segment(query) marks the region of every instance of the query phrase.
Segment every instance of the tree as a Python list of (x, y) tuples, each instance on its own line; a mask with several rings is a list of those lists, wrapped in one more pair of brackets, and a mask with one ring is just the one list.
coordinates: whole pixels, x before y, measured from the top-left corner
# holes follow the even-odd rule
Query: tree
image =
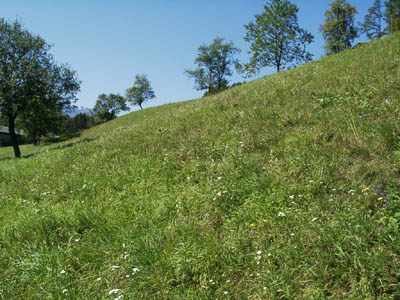
[(96, 103), (93, 110), (96, 116), (100, 118), (100, 120), (104, 122), (109, 121), (116, 118), (118, 113), (125, 111), (129, 111), (130, 109), (126, 103), (126, 99), (122, 96), (118, 94), (112, 94), (107, 95), (103, 93), (99, 95)]
[(133, 86), (126, 91), (126, 100), (134, 105), (138, 105), (142, 110), (142, 104), (147, 101), (151, 99), (155, 98), (155, 95), (150, 83), (146, 75), (142, 74), (140, 74), (135, 76), (135, 80)]
[(382, 10), (382, 5), (381, 0), (375, 0), (373, 6), (369, 8), (368, 13), (364, 18), (364, 23), (360, 24), (361, 28), (361, 32), (366, 34), (368, 39), (371, 40), (383, 37), (385, 34), (386, 36), (386, 30), (383, 28), (382, 23), (383, 19), (384, 21), (384, 14)]
[(49, 52), (50, 46), (40, 36), (34, 35), (22, 28), (21, 24), (17, 21), (10, 23), (0, 18), (0, 114), (8, 120), (9, 131), (14, 150), (15, 157), (20, 157), (20, 151), (16, 134), (15, 133), (15, 123), (17, 118), (23, 114), (25, 115), (34, 108), (46, 108), (46, 109), (67, 107), (76, 101), (76, 92), (79, 91), (80, 83), (76, 76), (75, 72), (65, 65), (57, 65)]
[(385, 3), (386, 8), (385, 19), (388, 25), (387, 30), (390, 33), (392, 33), (400, 30), (400, 0), (387, 0)]
[(203, 45), (198, 48), (198, 55), (194, 63), (199, 66), (193, 70), (186, 70), (185, 73), (189, 78), (194, 78), (197, 91), (198, 90), (203, 90), (208, 89), (207, 94), (218, 92), (228, 87), (228, 82), (227, 77), (232, 75), (231, 65), (236, 65), (239, 63), (233, 57), (235, 54), (240, 52), (240, 50), (234, 46), (232, 41), (228, 43), (224, 43), (224, 39), (217, 37), (209, 46)]
[(300, 63), (312, 60), (312, 54), (306, 51), (306, 46), (313, 42), (314, 37), (304, 29), (300, 28), (297, 15), (299, 10), (296, 5), (287, 0), (270, 0), (264, 7), (264, 12), (259, 15), (255, 15), (255, 22), (251, 22), (244, 26), (247, 30), (245, 41), (251, 43), (249, 54), (253, 54), (252, 55), (249, 63), (239, 69), (250, 74), (258, 73), (261, 68), (270, 66), (275, 67), (278, 73), (287, 66), (293, 66)]
[(23, 128), (27, 136), (33, 143), (36, 146), (40, 145), (40, 141), (41, 137), (49, 133), (55, 134), (59, 132), (63, 119), (61, 109), (48, 105), (42, 101), (37, 101), (30, 104), (29, 110), (23, 111), (20, 115), (18, 124)]
[(324, 24), (320, 26), (320, 30), (322, 33), (325, 40), (325, 50), (327, 55), (335, 54), (351, 47), (354, 39), (358, 37), (358, 29), (354, 24), (355, 20), (355, 16), (357, 12), (355, 7), (351, 5), (345, 0), (337, 0), (332, 2), (330, 8), (326, 11)]

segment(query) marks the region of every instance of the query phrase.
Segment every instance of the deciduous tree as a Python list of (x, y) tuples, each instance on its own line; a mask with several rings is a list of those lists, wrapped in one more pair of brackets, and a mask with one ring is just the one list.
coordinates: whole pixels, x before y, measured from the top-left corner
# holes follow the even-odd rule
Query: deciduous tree
[(400, 0), (388, 0), (385, 2), (386, 10), (385, 15), (385, 19), (388, 25), (387, 30), (390, 33), (392, 33), (400, 30)]
[(355, 16), (357, 12), (355, 6), (350, 5), (346, 0), (336, 0), (330, 4), (330, 9), (326, 10), (324, 24), (319, 27), (325, 40), (325, 50), (327, 55), (335, 54), (351, 47), (354, 39), (358, 37), (358, 29), (355, 25)]
[(80, 83), (76, 76), (75, 72), (65, 65), (57, 65), (54, 61), (53, 56), (49, 53), (50, 47), (40, 36), (34, 35), (28, 31), (22, 28), (20, 23), (16, 21), (10, 23), (3, 19), (0, 19), (0, 112), (2, 116), (7, 118), (9, 130), (14, 150), (15, 156), (20, 158), (20, 151), (16, 134), (15, 133), (15, 121), (19, 116), (39, 107), (47, 109), (55, 108), (59, 109), (70, 105), (76, 101), (76, 93), (79, 89)]
[(234, 55), (240, 52), (240, 50), (234, 46), (233, 42), (224, 43), (224, 39), (218, 37), (209, 45), (203, 45), (198, 48), (198, 55), (195, 61), (198, 67), (193, 70), (186, 70), (185, 73), (188, 77), (195, 79), (195, 88), (198, 90), (207, 90), (207, 94), (211, 94), (215, 92), (218, 92), (228, 87), (228, 81), (227, 77), (231, 76), (232, 74), (231, 66), (239, 63), (234, 59)]
[(308, 32), (299, 26), (297, 14), (299, 10), (297, 6), (288, 0), (272, 0), (267, 2), (262, 13), (255, 16), (255, 21), (245, 25), (247, 32), (244, 40), (251, 43), (249, 54), (252, 55), (249, 63), (244, 65), (241, 69), (249, 74), (256, 74), (261, 68), (270, 66), (275, 67), (278, 72), (288, 66), (293, 66), (300, 63), (310, 61), (313, 55), (306, 50), (307, 45), (313, 42), (313, 36)]
[(99, 95), (93, 110), (95, 114), (100, 120), (104, 122), (109, 121), (116, 118), (118, 113), (124, 111), (128, 111), (131, 109), (126, 105), (126, 100), (122, 95), (110, 93), (112, 94), (107, 95), (103, 93)]
[(142, 104), (147, 101), (156, 97), (153, 90), (151, 86), (151, 84), (146, 75), (142, 74), (140, 74), (135, 76), (135, 80), (133, 86), (126, 91), (126, 97), (127, 101), (134, 105), (138, 105), (142, 110)]
[(375, 0), (373, 6), (369, 8), (368, 13), (364, 18), (364, 22), (360, 24), (362, 33), (365, 33), (368, 39), (371, 40), (375, 39), (380, 38), (387, 34), (385, 29), (382, 24), (384, 20), (384, 14), (381, 0)]

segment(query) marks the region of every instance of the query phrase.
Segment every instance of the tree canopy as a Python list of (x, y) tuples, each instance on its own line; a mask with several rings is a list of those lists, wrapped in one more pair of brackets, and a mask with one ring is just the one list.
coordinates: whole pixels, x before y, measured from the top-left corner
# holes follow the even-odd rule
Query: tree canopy
[(151, 99), (155, 98), (155, 94), (151, 86), (151, 84), (146, 75), (142, 74), (140, 74), (135, 76), (135, 80), (133, 86), (126, 91), (126, 97), (127, 101), (134, 105), (138, 105), (142, 110), (142, 104), (147, 101)]
[(122, 95), (110, 93), (112, 94), (107, 95), (103, 93), (99, 95), (93, 110), (96, 116), (103, 122), (109, 121), (116, 118), (118, 113), (124, 111), (128, 111), (131, 109), (126, 105), (126, 100)]
[(300, 63), (310, 61), (313, 55), (306, 50), (306, 46), (313, 42), (313, 36), (299, 26), (297, 14), (299, 10), (296, 5), (287, 0), (270, 0), (264, 7), (264, 12), (255, 16), (255, 21), (245, 25), (247, 32), (244, 40), (251, 43), (249, 54), (252, 55), (249, 63), (244, 65), (241, 69), (249, 74), (253, 74), (258, 73), (261, 68), (271, 66), (275, 67), (278, 72), (288, 66), (293, 66)]
[(386, 10), (385, 15), (385, 19), (388, 25), (387, 30), (390, 33), (392, 33), (400, 30), (400, 0), (388, 0), (385, 2)]
[(336, 0), (330, 4), (330, 9), (327, 10), (325, 14), (325, 20), (323, 25), (321, 25), (320, 30), (325, 40), (325, 50), (327, 55), (335, 54), (351, 47), (354, 39), (358, 37), (358, 30), (355, 24), (355, 16), (357, 12), (355, 7), (351, 5), (345, 0)]
[(10, 23), (0, 18), (0, 114), (7, 119), (11, 138), (13, 144), (15, 156), (20, 158), (20, 152), (17, 138), (15, 132), (15, 120), (23, 114), (26, 121), (31, 115), (27, 113), (37, 109), (38, 115), (44, 110), (60, 111), (65, 107), (70, 105), (76, 101), (76, 94), (80, 87), (80, 82), (77, 78), (75, 72), (65, 65), (57, 65), (54, 61), (53, 56), (49, 53), (50, 47), (40, 36), (34, 35), (22, 28), (21, 24), (17, 21)]
[(198, 90), (208, 90), (208, 95), (214, 92), (218, 92), (228, 87), (228, 81), (227, 77), (232, 75), (231, 66), (239, 63), (234, 59), (234, 55), (240, 52), (240, 50), (234, 46), (233, 42), (224, 43), (224, 39), (217, 36), (210, 45), (203, 45), (198, 48), (198, 54), (195, 63), (198, 67), (193, 70), (186, 70), (185, 73), (188, 77), (195, 79), (195, 88)]
[(373, 6), (369, 8), (368, 13), (364, 18), (364, 22), (361, 25), (361, 29), (362, 33), (365, 33), (368, 39), (371, 40), (382, 37), (387, 34), (387, 33), (382, 23), (384, 20), (384, 14), (381, 0), (375, 0)]

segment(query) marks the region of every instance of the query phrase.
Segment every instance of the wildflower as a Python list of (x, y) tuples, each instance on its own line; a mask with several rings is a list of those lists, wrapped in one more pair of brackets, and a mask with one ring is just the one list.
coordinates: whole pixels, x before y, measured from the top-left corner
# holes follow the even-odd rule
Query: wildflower
[(287, 216), (282, 212), (280, 211), (278, 214), (278, 216), (283, 217)]
[(293, 200), (295, 196), (293, 195), (289, 196), (290, 199)]
[(79, 242), (80, 240), (80, 238), (78, 238), (73, 240), (76, 242)]
[(60, 274), (66, 274), (67, 273), (66, 270), (62, 269), (64, 270), (61, 270)]
[(255, 225), (256, 224), (252, 223), (248, 226), (253, 227), (255, 227)]
[(382, 196), (378, 198), (378, 201), (380, 201), (384, 199)]
[(367, 187), (363, 189), (363, 192), (367, 192), (371, 189), (368, 187)]
[(217, 177), (217, 180), (221, 180), (222, 179), (221, 175), (220, 177)]
[(132, 272), (133, 270), (132, 274), (133, 276), (141, 270), (138, 268), (133, 268)]
[(205, 289), (207, 287), (204, 285), (202, 285), (201, 288)]
[(272, 256), (271, 252), (270, 254), (269, 252), (267, 256), (269, 257)]
[(99, 281), (103, 278), (99, 277), (95, 280)]
[(257, 255), (261, 255), (262, 253), (262, 251), (260, 249), (258, 252), (257, 250)]
[(269, 221), (266, 219), (264, 219), (263, 222), (266, 223)]
[(65, 294), (69, 291), (67, 289), (63, 289), (62, 292), (62, 294)]
[(218, 193), (217, 193), (218, 198), (219, 197), (223, 194), (219, 191)]
[(226, 282), (226, 283), (230, 283), (232, 281), (228, 279)]
[(108, 292), (109, 295), (116, 294), (120, 292), (120, 289), (113, 289)]
[(120, 268), (121, 267), (115, 265), (110, 268), (114, 271), (116, 269)]
[(226, 291), (223, 292), (225, 296), (226, 295), (229, 293)]
[(315, 216), (312, 220), (313, 223), (315, 221), (319, 218), (316, 217)]

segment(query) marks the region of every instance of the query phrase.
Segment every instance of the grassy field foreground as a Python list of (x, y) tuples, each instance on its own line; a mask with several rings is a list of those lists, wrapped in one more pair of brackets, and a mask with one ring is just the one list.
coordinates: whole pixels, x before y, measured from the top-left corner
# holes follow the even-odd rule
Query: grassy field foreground
[(0, 148), (0, 299), (317, 299), (400, 299), (400, 35), (396, 34), (369, 44), (237, 87), (212, 97), (148, 109), (130, 114), (84, 132), (80, 138), (49, 146), (22, 148), (24, 159), (12, 159), (12, 148)]

